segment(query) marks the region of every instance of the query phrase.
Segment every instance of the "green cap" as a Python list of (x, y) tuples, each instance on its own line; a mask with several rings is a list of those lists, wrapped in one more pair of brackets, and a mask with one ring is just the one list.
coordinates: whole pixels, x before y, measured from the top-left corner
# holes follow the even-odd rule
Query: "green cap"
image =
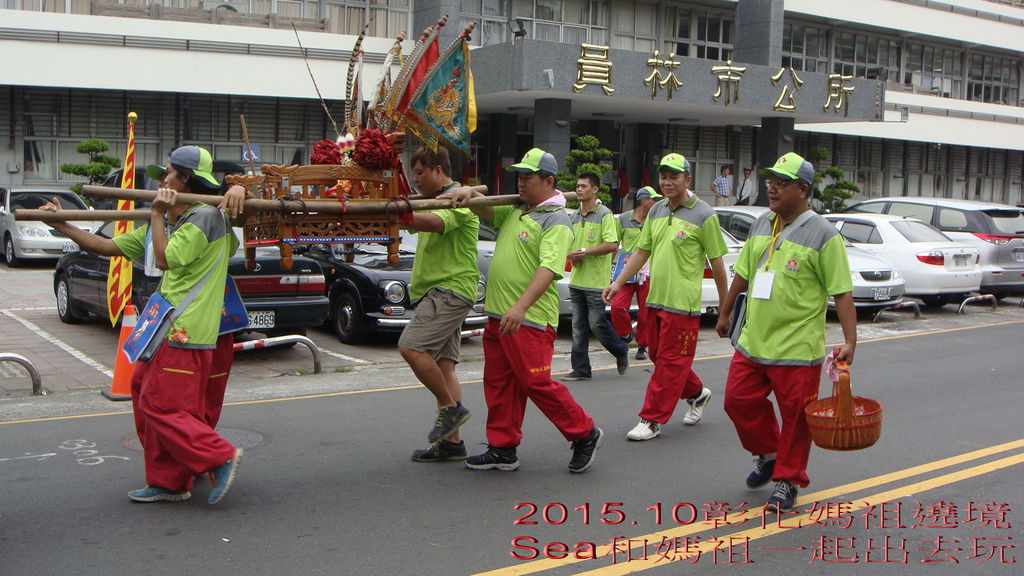
[(683, 172), (692, 173), (690, 163), (682, 154), (670, 153), (662, 158), (658, 168), (668, 168), (676, 172)]
[[(219, 188), (220, 184), (212, 174), (213, 164), (212, 156), (206, 149), (196, 146), (183, 146), (174, 150), (169, 157), (169, 164), (180, 166), (191, 170), (200, 178), (215, 188)], [(152, 179), (158, 181), (162, 180), (167, 171), (166, 167), (152, 165), (147, 168), (146, 174)]]
[(635, 200), (639, 202), (640, 201), (649, 198), (656, 200), (661, 198), (661, 195), (656, 192), (651, 186), (645, 186), (636, 191), (635, 196)]
[(533, 148), (524, 155), (521, 162), (510, 166), (511, 169), (520, 173), (532, 173), (543, 172), (554, 176), (558, 170), (557, 162), (552, 154), (545, 151), (539, 148)]
[(771, 174), (786, 180), (800, 180), (806, 182), (809, 186), (813, 186), (814, 182), (814, 168), (812, 164), (796, 153), (790, 152), (779, 158), (775, 164), (770, 168), (763, 169), (759, 171), (760, 175), (765, 176)]

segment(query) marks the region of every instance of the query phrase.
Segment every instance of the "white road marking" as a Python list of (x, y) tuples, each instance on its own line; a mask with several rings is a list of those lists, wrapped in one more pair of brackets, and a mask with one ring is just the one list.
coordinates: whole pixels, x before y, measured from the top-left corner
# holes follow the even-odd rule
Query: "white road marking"
[(344, 360), (358, 364), (366, 364), (370, 363), (369, 361), (349, 356), (321, 348), (321, 353)]
[(37, 335), (60, 348), (70, 355), (107, 376), (113, 379), (113, 372), (105, 366), (92, 359), (82, 352), (59, 339), (39, 327), (32, 322), (21, 317), (8, 309), (0, 309), (0, 313), (13, 319), (20, 323)]

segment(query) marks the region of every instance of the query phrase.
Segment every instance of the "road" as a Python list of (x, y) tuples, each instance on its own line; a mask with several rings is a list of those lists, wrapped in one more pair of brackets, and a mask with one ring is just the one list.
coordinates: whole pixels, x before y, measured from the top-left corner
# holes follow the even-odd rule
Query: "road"
[[(679, 413), (657, 440), (627, 443), (624, 433), (634, 426), (650, 364), (635, 364), (623, 378), (616, 375), (610, 355), (595, 354), (595, 380), (572, 385), (572, 391), (608, 434), (593, 470), (581, 475), (568, 474), (569, 446), (532, 406), (528, 411), (519, 472), (471, 472), (458, 463), (422, 464), (408, 460), (429, 429), (431, 400), (399, 363), (370, 361), (321, 375), (253, 376), (236, 371), (221, 425), (223, 434), (248, 450), (237, 483), (225, 501), (213, 508), (204, 503), (208, 485), (201, 480), (192, 501), (180, 504), (133, 505), (124, 494), (142, 483), (142, 461), (126, 405), (104, 401), (95, 391), (68, 391), (41, 398), (12, 395), (0, 401), (0, 486), (0, 565), (4, 576), (39, 574), (493, 575), (530, 574), (809, 574), (880, 573), (898, 568), (902, 574), (1020, 574), (1022, 530), (1020, 476), (1024, 459), (1024, 425), (1020, 424), (1022, 310), (1009, 299), (995, 313), (974, 307), (965, 316), (946, 309), (915, 320), (908, 313), (884, 314), (881, 323), (863, 323), (853, 376), (855, 392), (885, 403), (883, 438), (871, 449), (846, 453), (813, 449), (810, 487), (799, 494), (798, 513), (762, 526), (759, 509), (768, 492), (747, 490), (742, 482), (751, 465), (720, 405), (729, 349), (703, 329), (695, 367), (715, 394), (701, 424), (683, 428)], [(484, 438), (485, 411), (479, 379), (480, 361), (461, 365), (466, 404), (474, 413), (463, 434), (474, 453)], [(77, 344), (87, 326), (51, 332)], [(15, 339), (4, 324), (8, 345), (36, 335), (20, 333)], [(388, 354), (386, 342), (373, 346), (367, 355)], [(555, 371), (567, 371), (567, 360), (560, 354)], [(592, 542), (598, 559), (575, 560), (590, 553)], [(832, 321), (829, 342), (839, 339)]]

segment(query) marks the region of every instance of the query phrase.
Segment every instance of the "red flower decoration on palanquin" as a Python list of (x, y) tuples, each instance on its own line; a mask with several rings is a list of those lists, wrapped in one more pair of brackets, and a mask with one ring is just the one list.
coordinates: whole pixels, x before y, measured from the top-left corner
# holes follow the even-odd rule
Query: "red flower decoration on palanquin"
[(374, 170), (397, 167), (400, 161), (397, 151), (388, 141), (386, 133), (372, 128), (361, 131), (356, 141), (353, 156), (354, 161), (359, 165)]
[(333, 140), (323, 139), (315, 145), (310, 155), (310, 163), (316, 165), (333, 165), (341, 163), (341, 153), (337, 144)]

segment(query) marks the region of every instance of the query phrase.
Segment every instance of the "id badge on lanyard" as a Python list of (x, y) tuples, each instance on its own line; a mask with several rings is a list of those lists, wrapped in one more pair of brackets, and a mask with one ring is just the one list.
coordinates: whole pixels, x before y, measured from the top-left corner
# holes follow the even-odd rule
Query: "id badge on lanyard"
[(756, 299), (771, 300), (771, 293), (775, 275), (774, 271), (764, 270), (759, 270), (755, 275), (752, 289), (750, 292), (751, 297)]

